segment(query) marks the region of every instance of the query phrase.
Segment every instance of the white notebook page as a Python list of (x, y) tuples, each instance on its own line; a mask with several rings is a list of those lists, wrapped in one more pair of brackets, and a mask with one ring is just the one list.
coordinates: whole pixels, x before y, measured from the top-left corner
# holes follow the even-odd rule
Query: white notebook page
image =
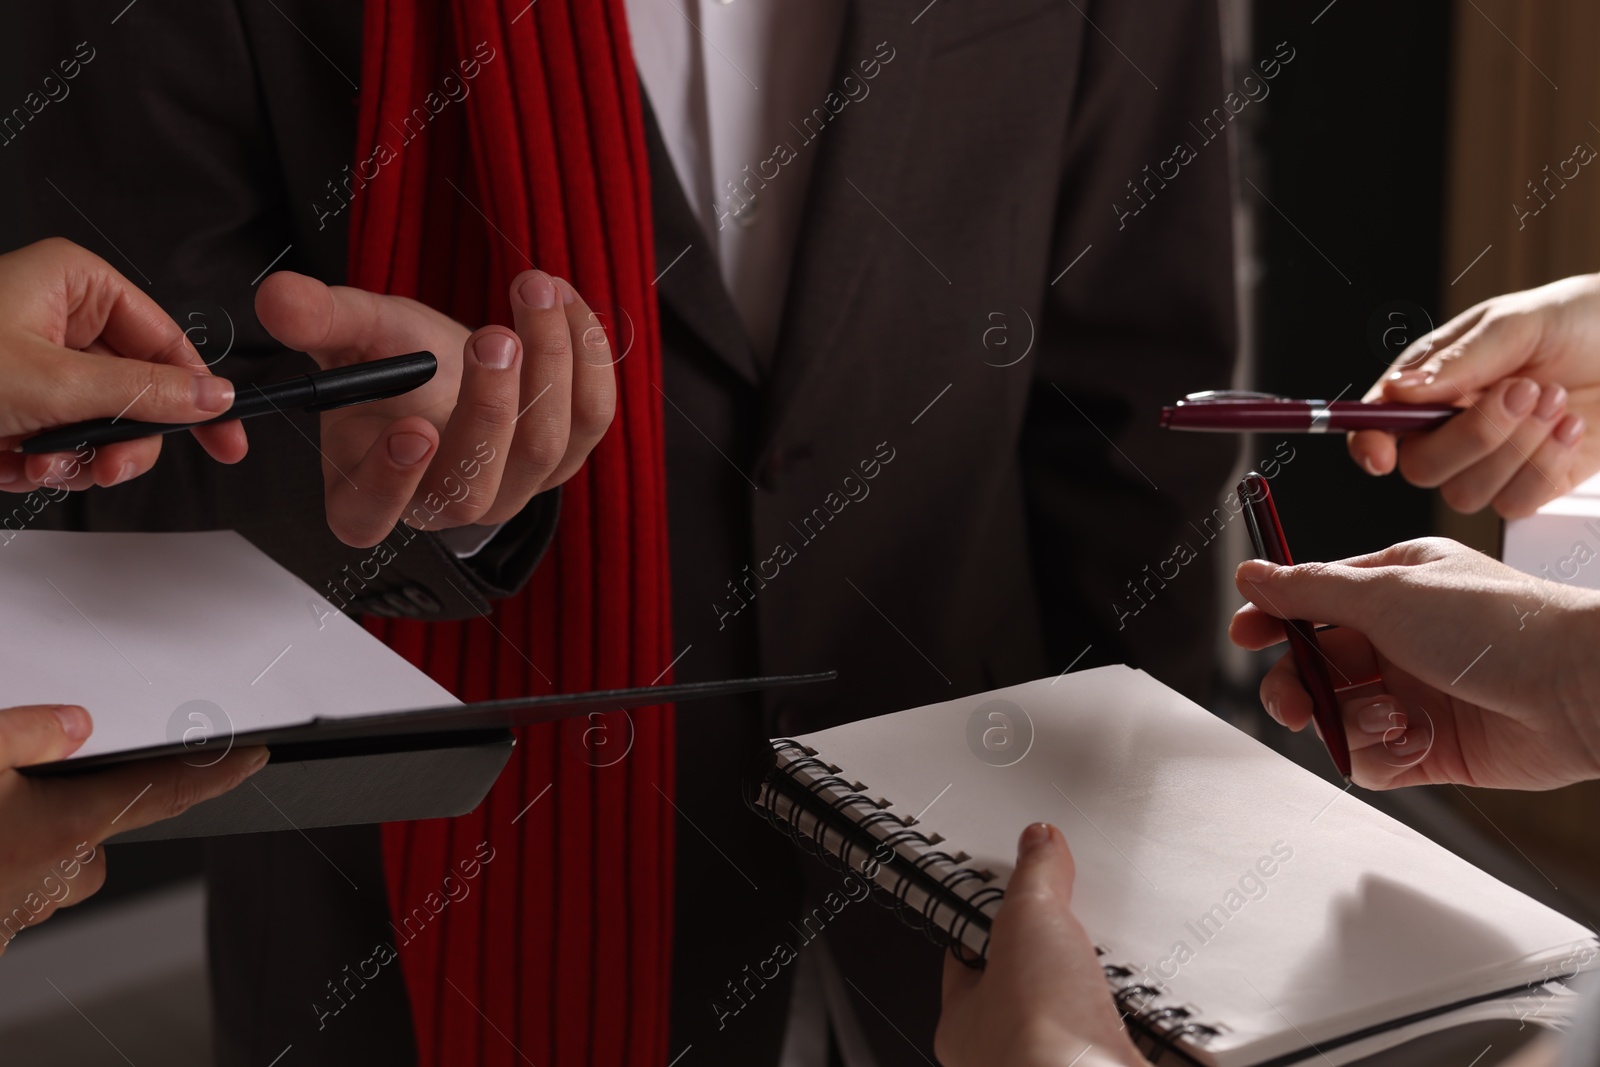
[(234, 531), (163, 533), (92, 533), (25, 530), (0, 541), (0, 705), (81, 703), (94, 717), (95, 730), (77, 756), (218, 736), (330, 718), (458, 703), (454, 697)]
[[(944, 850), (970, 852), (971, 866), (1009, 875), (1019, 832), (1031, 821), (1051, 821), (1063, 831), (1077, 862), (1073, 908), (1109, 962), (1127, 964), (1168, 991), (1161, 1004), (1193, 1004), (1198, 1021), (1222, 1024), (1226, 1032), (1207, 1046), (1219, 1062), (1256, 1063), (1393, 1018), (1559, 974), (1593, 938), (1592, 932), (1491, 877), (1389, 817), (1302, 769), (1141, 672), (1124, 667), (1105, 667), (849, 724), (797, 738), (903, 816), (925, 811), (916, 829), (945, 836)], [(1031, 749), (1010, 767), (980, 758), (968, 742), (973, 712), (995, 700), (1024, 710), (1034, 729)]]

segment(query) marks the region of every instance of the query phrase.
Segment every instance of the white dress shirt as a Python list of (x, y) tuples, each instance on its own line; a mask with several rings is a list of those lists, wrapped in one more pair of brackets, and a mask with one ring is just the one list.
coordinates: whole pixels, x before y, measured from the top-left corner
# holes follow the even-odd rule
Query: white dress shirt
[[(823, 132), (813, 134), (804, 128), (804, 119), (822, 105), (832, 86), (845, 9), (844, 0), (625, 0), (637, 65), (675, 171), (720, 266), (721, 275), (759, 360), (768, 364), (775, 350), (809, 180)], [(670, 257), (656, 268), (670, 270)]]
[[(697, 217), (758, 360), (769, 367), (776, 345), (817, 145), (828, 133), (802, 127), (831, 91), (845, 11), (845, 0), (625, 0), (636, 63), (678, 179)], [(847, 1067), (874, 1067), (834, 962), (821, 942), (807, 946), (792, 965), (797, 971), (780, 1067), (826, 1067), (830, 1021)], [(674, 260), (667, 258), (656, 269), (670, 270)]]

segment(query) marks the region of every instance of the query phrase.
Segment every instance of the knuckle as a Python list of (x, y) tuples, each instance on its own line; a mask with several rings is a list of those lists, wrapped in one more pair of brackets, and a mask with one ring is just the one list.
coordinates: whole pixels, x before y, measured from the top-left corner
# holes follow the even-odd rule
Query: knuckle
[(1314, 561), (1299, 564), (1290, 568), (1279, 568), (1270, 576), (1269, 584), (1280, 586), (1288, 586), (1296, 582), (1317, 581), (1334, 577), (1337, 573), (1333, 564), (1321, 561)]
[(585, 360), (598, 365), (611, 363), (611, 348), (607, 332), (596, 316), (591, 313), (591, 323), (582, 327), (579, 339)]
[(1435, 488), (1444, 480), (1430, 458), (1416, 449), (1401, 445), (1397, 466), (1404, 479), (1419, 488)]
[(586, 400), (581, 404), (573, 407), (571, 436), (589, 440), (597, 440), (603, 436), (613, 423), (616, 410), (616, 400), (614, 390), (607, 390)]
[(149, 400), (162, 409), (188, 409), (194, 406), (194, 387), (191, 373), (178, 369), (145, 362), (140, 368), (133, 384), (134, 391), (140, 400)]
[(64, 810), (58, 825), (62, 837), (77, 841), (97, 843), (106, 837), (108, 821), (114, 816), (116, 812), (95, 812), (75, 805), (72, 810)]
[(523, 477), (532, 480), (542, 480), (555, 470), (565, 456), (569, 440), (569, 431), (566, 424), (532, 430), (517, 441), (508, 458), (508, 463)]
[(457, 412), (465, 415), (472, 423), (497, 427), (510, 424), (516, 416), (518, 398), (514, 389), (492, 388), (477, 391), (465, 400), (465, 411), (458, 405)]
[(1448, 538), (1436, 536), (1429, 536), (1405, 542), (1401, 545), (1409, 559), (1419, 562), (1442, 559), (1454, 554), (1463, 547), (1457, 542)]
[(1484, 452), (1492, 449), (1504, 441), (1503, 433), (1488, 416), (1474, 411), (1463, 420), (1468, 439), (1468, 446), (1477, 452)]
[(463, 500), (449, 503), (440, 513), (440, 517), (447, 525), (471, 525), (480, 521), (488, 511), (492, 502), (487, 493), (477, 490), (471, 490)]
[(167, 786), (161, 799), (162, 818), (169, 819), (178, 816), (200, 801), (206, 798), (206, 794), (195, 775), (182, 775)]
[(1492, 503), (1495, 512), (1503, 520), (1512, 520), (1530, 517), (1537, 509), (1538, 504), (1524, 498), (1522, 494), (1512, 491), (1506, 491), (1495, 497)]
[(560, 330), (549, 332), (540, 332), (525, 342), (526, 350), (534, 356), (550, 359), (569, 357), (572, 350), (572, 339), (564, 323)]
[(1446, 483), (1439, 487), (1440, 498), (1453, 510), (1462, 513), (1470, 513), (1478, 510), (1484, 505), (1480, 493), (1472, 487), (1463, 485), (1459, 478)]

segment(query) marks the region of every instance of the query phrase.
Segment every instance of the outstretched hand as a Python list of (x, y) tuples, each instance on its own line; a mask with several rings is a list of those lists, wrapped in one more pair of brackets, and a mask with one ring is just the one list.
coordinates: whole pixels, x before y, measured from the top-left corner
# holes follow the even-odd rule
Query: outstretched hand
[(43, 921), (61, 907), (70, 906), (97, 892), (105, 880), (105, 861), (98, 846), (109, 836), (178, 815), (191, 806), (236, 787), (268, 762), (265, 748), (237, 749), (204, 765), (187, 764), (179, 757), (126, 765), (73, 778), (30, 778), (17, 773), (17, 767), (63, 759), (79, 748), (93, 730), (89, 714), (78, 706), (32, 706), (0, 709), (0, 824), (6, 828), (0, 843), (0, 953), (23, 928)]
[(1600, 416), (1600, 275), (1584, 275), (1485, 301), (1409, 345), (1364, 398), (1461, 406), (1464, 412), (1432, 432), (1409, 434), (1402, 439), (1381, 431), (1363, 431), (1349, 435), (1349, 454), (1369, 473), (1382, 476), (1396, 469), (1415, 486), (1438, 488), (1444, 501), (1458, 511), (1473, 512), (1491, 504), (1505, 518), (1525, 516), (1600, 471), (1600, 436), (1587, 432)]
[(504, 522), (520, 512), (536, 494), (559, 485), (575, 474), (610, 424), (616, 402), (614, 356), (598, 318), (567, 282), (535, 270), (514, 278), (509, 296), (516, 330), (492, 324), (474, 331), (417, 301), (324, 284), (306, 276), (282, 271), (263, 281), (255, 303), (258, 317), (271, 335), (288, 347), (308, 352), (324, 369), (421, 350), (434, 352), (440, 368), (430, 383), (398, 397), (323, 413), (321, 434), (327, 514), (331, 529), (344, 543), (361, 548), (378, 544), (399, 521), (426, 530)]
[[(118, 484), (148, 471), (158, 459), (162, 444), (160, 436), (65, 453), (23, 456), (10, 451), (14, 443), (41, 430), (97, 418), (117, 418), (178, 423), (203, 422), (227, 410), (233, 402), (233, 385), (211, 374), (181, 328), (145, 294), (101, 258), (65, 239), (51, 238), (0, 256), (0, 449), (0, 490), (25, 493), (44, 487), (69, 491)], [(245, 432), (237, 421), (191, 431), (213, 457), (222, 462), (237, 462), (247, 451)]]

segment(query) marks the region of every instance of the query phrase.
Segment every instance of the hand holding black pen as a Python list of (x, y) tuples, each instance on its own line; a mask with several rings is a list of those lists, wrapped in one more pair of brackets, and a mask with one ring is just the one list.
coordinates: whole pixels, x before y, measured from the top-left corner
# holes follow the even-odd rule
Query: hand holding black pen
[(614, 321), (595, 314), (568, 282), (540, 270), (523, 271), (481, 314), (495, 320), (474, 330), (420, 301), (324, 283), (289, 271), (274, 273), (260, 283), (255, 312), (265, 330), (285, 348), (308, 352), (325, 371), (368, 364), (397, 352), (430, 351), (438, 358), (438, 372), (418, 389), (368, 403), (323, 411), (319, 439), (328, 526), (340, 540), (353, 547), (375, 547), (400, 526), (435, 531), (471, 525), (493, 526), (523, 514), (533, 499), (576, 474), (608, 429), (617, 403), (617, 366), (628, 353), (622, 340), (611, 350)]
[(417, 352), (294, 377), (285, 381), (238, 388), (233, 404), (220, 414), (203, 422), (165, 423), (116, 418), (95, 419), (45, 431), (23, 440), (14, 450), (27, 455), (70, 452), (278, 412), (298, 410), (325, 411), (400, 395), (431, 381), (438, 367), (433, 353)]

